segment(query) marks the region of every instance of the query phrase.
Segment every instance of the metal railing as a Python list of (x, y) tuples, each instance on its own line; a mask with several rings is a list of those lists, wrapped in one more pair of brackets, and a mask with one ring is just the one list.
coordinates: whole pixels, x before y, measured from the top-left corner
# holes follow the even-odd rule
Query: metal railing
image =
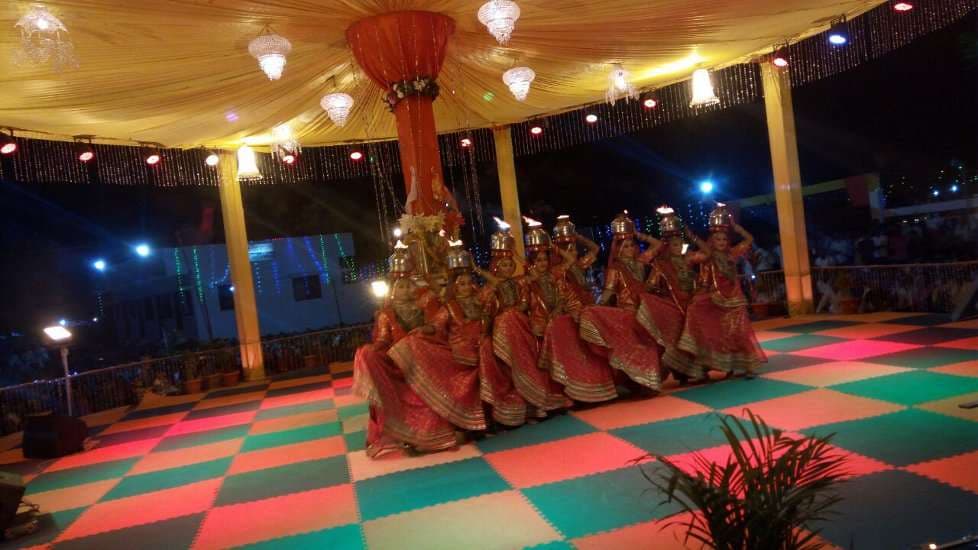
[[(223, 368), (240, 368), (240, 348), (234, 346), (128, 363), (80, 373), (70, 377), (74, 415), (80, 416), (139, 403), (145, 391), (152, 389), (155, 383), (164, 388), (181, 389), (191, 358), (194, 374), (203, 376), (220, 373)], [(334, 329), (272, 339), (262, 343), (266, 373), (270, 375), (304, 368), (324, 367), (331, 362), (351, 360), (357, 346), (369, 340), (371, 325), (359, 325), (340, 329)], [(23, 420), (27, 415), (49, 413), (67, 413), (64, 377), (0, 388), (0, 433), (7, 434), (21, 430)]]
[[(815, 305), (822, 312), (829, 311), (836, 312), (845, 305), (840, 302), (849, 302), (861, 312), (891, 310), (896, 311), (950, 313), (978, 279), (978, 260), (967, 262), (854, 266), (817, 267), (811, 270)], [(751, 302), (784, 305), (786, 301), (783, 270), (756, 273), (748, 286)]]

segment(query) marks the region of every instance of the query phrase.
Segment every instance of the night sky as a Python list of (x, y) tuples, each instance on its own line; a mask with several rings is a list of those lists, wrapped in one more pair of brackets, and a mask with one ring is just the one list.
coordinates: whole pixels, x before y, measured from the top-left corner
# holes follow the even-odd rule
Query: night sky
[[(807, 184), (878, 170), (886, 182), (902, 176), (923, 184), (953, 158), (972, 168), (978, 163), (978, 87), (976, 17), (974, 13), (958, 23), (924, 37), (876, 61), (793, 91), (803, 180)], [(89, 261), (96, 256), (125, 256), (131, 243), (144, 239), (158, 247), (223, 241), (217, 189), (50, 185), (20, 185), (4, 181), (0, 187), (0, 281), (0, 331), (33, 327), (57, 310), (68, 316), (90, 317), (93, 309)], [(624, 207), (639, 215), (650, 215), (658, 205), (668, 201), (682, 213), (686, 202), (698, 199), (697, 182), (708, 177), (717, 184), (719, 198), (736, 198), (772, 192), (772, 178), (762, 103), (717, 112), (622, 137), (517, 159), (522, 209), (547, 217), (569, 212), (579, 225), (603, 224)], [(372, 185), (369, 179), (324, 184), (247, 187), (244, 197), (250, 239), (346, 231), (353, 231), (360, 256), (373, 261), (386, 253), (378, 236)], [(487, 216), (500, 212), (494, 164), (479, 166), (479, 181)], [(215, 221), (213, 231), (199, 230), (211, 211)]]

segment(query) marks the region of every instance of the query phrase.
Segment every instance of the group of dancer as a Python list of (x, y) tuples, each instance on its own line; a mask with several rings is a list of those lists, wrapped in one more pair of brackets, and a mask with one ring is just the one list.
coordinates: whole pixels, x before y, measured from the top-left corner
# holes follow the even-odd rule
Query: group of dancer
[[(357, 350), (354, 363), (354, 390), (370, 403), (366, 453), (373, 458), (395, 448), (427, 453), (455, 447), (466, 435), (522, 425), (566, 410), (578, 403), (600, 403), (626, 395), (656, 395), (669, 375), (686, 385), (710, 381), (709, 370), (753, 378), (756, 367), (767, 360), (754, 335), (736, 269), (737, 260), (751, 248), (752, 236), (735, 222), (726, 207), (720, 204), (709, 216), (709, 238), (704, 241), (685, 228), (669, 207), (659, 208), (661, 240), (638, 232), (625, 212), (611, 222), (613, 237), (602, 291), (596, 300), (585, 273), (598, 260), (599, 246), (579, 234), (566, 216), (559, 217), (551, 237), (538, 223), (530, 221), (525, 237), (526, 259), (517, 255), (514, 239), (505, 225), (490, 237), (491, 261), (488, 271), (479, 268), (458, 241), (445, 248), (444, 271), (422, 273), (423, 258), (406, 247), (397, 246), (389, 264), (390, 289), (384, 304), (376, 313), (373, 341)], [(741, 238), (734, 246), (733, 233)]]

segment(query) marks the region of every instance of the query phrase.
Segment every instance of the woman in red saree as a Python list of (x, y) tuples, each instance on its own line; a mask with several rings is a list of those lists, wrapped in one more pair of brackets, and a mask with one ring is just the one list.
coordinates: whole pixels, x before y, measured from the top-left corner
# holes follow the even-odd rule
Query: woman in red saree
[(487, 427), (480, 391), (479, 360), (478, 352), (480, 341), (488, 321), (476, 295), (476, 289), (467, 268), (458, 269), (459, 262), (463, 259), (470, 264), (469, 254), (462, 249), (459, 243), (448, 252), (448, 265), (457, 269), (444, 278), (448, 283), (441, 300), (441, 305), (428, 325), (413, 332), (392, 346), (388, 354), (401, 369), (409, 385), (433, 410), (459, 428), (469, 431), (483, 431)]
[(430, 452), (453, 448), (457, 444), (455, 428), (431, 408), (413, 391), (400, 370), (387, 354), (390, 347), (404, 339), (409, 333), (425, 325), (424, 312), (417, 302), (417, 290), (406, 271), (396, 272), (392, 260), (392, 273), (395, 278), (387, 302), (376, 314), (372, 343), (360, 347), (354, 357), (354, 392), (369, 401), (369, 418), (366, 445), (367, 455), (373, 458), (385, 452), (407, 446), (417, 451)]
[[(737, 277), (736, 260), (749, 252), (753, 238), (744, 228), (733, 222), (725, 206), (721, 204), (710, 215), (710, 237), (702, 250), (688, 255), (688, 262), (700, 265), (699, 287), (689, 303), (684, 330), (678, 344), (678, 348), (692, 355), (697, 367), (722, 371), (732, 375), (741, 371), (749, 378), (753, 378), (755, 369), (767, 359), (756, 338), (750, 322), (746, 302)], [(729, 232), (731, 228), (744, 239), (731, 248)]]
[[(560, 216), (554, 230), (554, 245), (550, 263), (555, 265), (550, 271), (562, 296), (563, 306), (552, 314), (545, 315), (548, 319), (544, 330), (539, 367), (550, 373), (552, 379), (564, 386), (564, 393), (576, 401), (595, 403), (615, 399), (618, 395), (613, 372), (606, 357), (598, 353), (580, 337), (579, 316), (584, 306), (593, 304), (594, 296), (584, 274), (596, 260), (598, 248), (595, 243), (577, 234), (573, 225), (567, 216)], [(577, 245), (579, 241), (585, 246), (586, 252), (578, 257)], [(547, 311), (546, 300), (541, 300), (540, 317)]]
[[(603, 291), (597, 305), (586, 308), (580, 318), (580, 335), (586, 341), (608, 349), (610, 366), (619, 370), (634, 382), (649, 390), (660, 391), (661, 383), (659, 354), (655, 343), (636, 319), (636, 312), (644, 289), (645, 273), (645, 261), (654, 255), (662, 244), (653, 238), (636, 233), (633, 222), (623, 213), (612, 221), (613, 238)], [(640, 259), (635, 236), (651, 242), (650, 248)]]
[(656, 211), (661, 215), (659, 228), (666, 245), (658, 248), (651, 265), (651, 272), (646, 282), (647, 292), (641, 295), (637, 319), (663, 350), (662, 362), (683, 385), (691, 378), (699, 379), (705, 375), (704, 371), (696, 366), (691, 355), (677, 347), (685, 325), (686, 309), (694, 291), (696, 274), (686, 259), (685, 249), (687, 245), (683, 240), (679, 219), (671, 208), (664, 206)]

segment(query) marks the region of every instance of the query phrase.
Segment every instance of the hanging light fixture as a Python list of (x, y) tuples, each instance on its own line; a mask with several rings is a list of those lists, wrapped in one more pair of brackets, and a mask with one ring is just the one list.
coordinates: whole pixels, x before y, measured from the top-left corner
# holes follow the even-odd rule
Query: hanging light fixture
[(645, 92), (641, 94), (640, 102), (641, 101), (643, 107), (650, 110), (655, 108), (658, 104), (658, 100), (655, 95), (651, 92)]
[(709, 71), (706, 69), (696, 69), (692, 75), (692, 98), (690, 104), (691, 107), (703, 107), (718, 104), (720, 100), (715, 94)]
[(592, 124), (596, 123), (599, 119), (599, 118), (596, 114), (590, 113), (586, 115), (585, 120), (588, 124)]
[(832, 24), (829, 30), (828, 39), (829, 43), (835, 46), (841, 46), (847, 44), (849, 37), (848, 28), (844, 15)]
[(255, 153), (248, 145), (243, 145), (237, 150), (238, 168), (237, 176), (239, 180), (244, 179), (258, 179), (262, 177), (261, 173), (257, 166)]
[(248, 46), (248, 52), (257, 59), (261, 68), (270, 80), (278, 80), (282, 75), (286, 62), (286, 57), (293, 47), (286, 38), (273, 33), (268, 29), (270, 34), (264, 34), (252, 40)]
[(141, 142), (140, 143), (144, 148), (144, 162), (151, 167), (154, 167), (160, 163), (162, 159), (162, 156), (156, 144)]
[(500, 45), (506, 45), (510, 39), (516, 23), (520, 16), (520, 8), (516, 3), (510, 0), (490, 0), (484, 4), (480, 8), (477, 15), (478, 19), (496, 39)]
[(772, 55), (771, 60), (772, 64), (779, 68), (783, 68), (788, 66), (789, 62), (788, 59), (787, 48), (783, 46), (775, 49)]
[(637, 91), (630, 81), (630, 75), (629, 71), (625, 70), (622, 65), (617, 63), (612, 65), (612, 70), (609, 75), (608, 88), (606, 92), (606, 101), (613, 105), (618, 99), (623, 97), (627, 100), (637, 97)]
[(896, 1), (891, 1), (891, 3), (893, 10), (899, 12), (903, 13), (908, 12), (912, 10), (914, 6), (912, 2), (905, 0), (894, 0)]
[(460, 141), (460, 143), (461, 147), (466, 148), (471, 147), (473, 143), (471, 138), (467, 137), (463, 137)]
[(62, 22), (42, 5), (34, 4), (26, 14), (19, 19), (15, 25), (21, 32), (21, 41), (18, 48), (14, 53), (14, 62), (19, 65), (42, 65), (50, 62), (55, 71), (78, 68), (78, 62), (74, 52), (74, 47), (68, 35), (68, 30)]
[(207, 155), (205, 158), (205, 164), (208, 166), (214, 167), (218, 165), (220, 161), (220, 157), (216, 151), (207, 151)]
[(515, 67), (508, 70), (502, 75), (502, 79), (514, 96), (519, 101), (524, 101), (528, 94), (531, 84), (535, 78), (535, 72), (528, 67)]
[(9, 135), (0, 132), (0, 154), (7, 155), (13, 154), (17, 150), (18, 146), (11, 130)]
[(358, 149), (353, 149), (350, 153), (349, 158), (350, 156), (350, 159), (356, 162), (362, 160), (364, 156), (362, 152)]
[(537, 137), (541, 136), (544, 132), (546, 124), (545, 119), (537, 119), (530, 122), (529, 127), (529, 132), (532, 136)]
[[(77, 144), (78, 160), (84, 163), (91, 161), (95, 156), (94, 150), (91, 143), (91, 139), (89, 138), (87, 144), (83, 141), (78, 141)], [(74, 136), (78, 139), (83, 138), (83, 136)]]
[(272, 151), (273, 155), (283, 160), (287, 157), (292, 157), (292, 161), (284, 161), (288, 164), (292, 164), (301, 150), (301, 145), (295, 137), (289, 124), (283, 123), (273, 128), (272, 132), (275, 140), (272, 146)]
[(328, 94), (321, 99), (320, 105), (327, 113), (331, 121), (339, 127), (343, 127), (346, 123), (349, 114), (354, 103), (354, 99), (349, 94), (337, 92)]

